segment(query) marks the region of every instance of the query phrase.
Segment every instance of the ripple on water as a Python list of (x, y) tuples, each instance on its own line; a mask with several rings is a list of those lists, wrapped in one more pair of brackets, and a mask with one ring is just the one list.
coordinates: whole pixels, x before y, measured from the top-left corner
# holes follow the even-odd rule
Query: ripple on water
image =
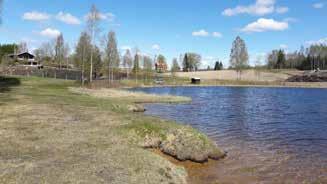
[(157, 88), (135, 89), (151, 93), (179, 95), (192, 97), (193, 101), (189, 104), (166, 105), (162, 104), (149, 104), (147, 114), (158, 116), (188, 124), (204, 132), (215, 141), (222, 148), (228, 151), (228, 157), (202, 172), (198, 169), (191, 173), (194, 183), (218, 179), (223, 182), (238, 181), (242, 183), (301, 183), (306, 182), (311, 183), (317, 181), (327, 182), (327, 132), (327, 90), (323, 89), (262, 88), (240, 88), (218, 87), (185, 87), (167, 88)]

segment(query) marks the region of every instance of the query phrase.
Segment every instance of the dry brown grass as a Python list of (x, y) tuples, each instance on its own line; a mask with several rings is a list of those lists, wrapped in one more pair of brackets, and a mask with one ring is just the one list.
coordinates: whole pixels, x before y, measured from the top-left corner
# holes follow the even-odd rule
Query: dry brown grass
[(140, 147), (132, 141), (135, 137), (131, 137), (125, 129), (126, 125), (134, 124), (136, 120), (144, 122), (153, 121), (145, 117), (122, 113), (113, 111), (111, 102), (106, 102), (82, 95), (75, 95), (69, 92), (63, 84), (71, 85), (71, 83), (58, 80), (24, 79), (22, 85), (11, 90), (9, 95), (14, 99), (5, 102), (7, 95), (0, 93), (0, 118), (0, 183), (104, 183), (122, 184), (129, 183), (186, 183), (187, 173), (183, 167), (176, 166), (165, 159), (151, 152)]
[(121, 89), (104, 89), (106, 88), (101, 89), (93, 90), (95, 89), (80, 88), (76, 88), (72, 87), (68, 89), (75, 93), (80, 94), (84, 94), (99, 98), (113, 98), (127, 101), (131, 101), (137, 103), (147, 103), (156, 102), (171, 103), (190, 102), (192, 98), (180, 96), (162, 95), (148, 94), (141, 92), (133, 92)]
[[(268, 71), (264, 70), (259, 72), (254, 70), (244, 70), (241, 76), (241, 80), (248, 81), (264, 81), (266, 82), (283, 81), (285, 80), (292, 75), (300, 74), (302, 72), (298, 71)], [(184, 77), (189, 78), (194, 77), (198, 77), (204, 80), (237, 80), (237, 72), (233, 70), (223, 70), (221, 71), (210, 71), (188, 72), (181, 72), (177, 73), (178, 78), (179, 77)]]

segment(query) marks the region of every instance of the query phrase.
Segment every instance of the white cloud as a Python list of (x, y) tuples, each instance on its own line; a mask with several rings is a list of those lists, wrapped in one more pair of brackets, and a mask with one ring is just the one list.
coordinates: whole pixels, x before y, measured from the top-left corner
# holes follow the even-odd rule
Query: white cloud
[(273, 19), (269, 19), (261, 18), (254, 22), (249, 24), (240, 30), (243, 32), (247, 32), (248, 33), (253, 32), (257, 32), (274, 31), (283, 31), (289, 28), (289, 26), (288, 22), (282, 22), (284, 21), (278, 22), (280, 21), (276, 21)]
[(155, 50), (160, 50), (160, 45), (158, 44), (154, 44), (153, 46), (152, 44), (152, 49)]
[(287, 7), (275, 7), (276, 0), (255, 0), (257, 1), (253, 4), (245, 6), (239, 5), (234, 8), (229, 8), (225, 9), (222, 13), (222, 15), (227, 16), (233, 16), (241, 14), (248, 14), (260, 16), (270, 14), (275, 12), (278, 13), (285, 13), (289, 10), (288, 9)]
[(49, 14), (35, 11), (31, 11), (33, 12), (28, 12), (24, 13), (22, 18), (23, 20), (36, 21), (43, 21), (48, 20), (50, 19), (50, 15)]
[(309, 45), (322, 45), (320, 44), (325, 45), (327, 45), (327, 36), (326, 38), (318, 39), (320, 40), (311, 41), (307, 41), (306, 44)]
[(222, 37), (222, 34), (219, 32), (213, 32), (212, 35), (213, 37), (220, 38)]
[(200, 29), (202, 30), (192, 32), (192, 36), (199, 37), (207, 37), (211, 36), (217, 38), (221, 38), (222, 36), (223, 35), (219, 32), (214, 32), (210, 33), (204, 29)]
[(209, 34), (206, 30), (202, 29), (201, 30), (192, 32), (192, 35), (195, 36), (201, 37), (205, 37), (209, 36)]
[(319, 9), (323, 8), (325, 4), (323, 3), (315, 3), (314, 5), (313, 3), (313, 8)]
[(277, 7), (276, 9), (276, 13), (283, 14), (288, 12), (289, 10), (289, 8), (287, 7)]
[(73, 25), (77, 25), (81, 24), (81, 22), (78, 18), (74, 16), (69, 13), (60, 12), (56, 15), (56, 19), (67, 24)]
[(46, 29), (41, 31), (40, 34), (40, 35), (51, 38), (55, 38), (61, 34), (61, 32), (59, 30), (50, 28), (48, 28)]
[[(115, 16), (114, 14), (109, 12), (107, 13), (103, 13), (99, 12), (97, 16), (98, 18), (102, 20), (106, 20), (112, 22), (113, 20), (114, 22)], [(88, 14), (84, 16), (85, 20), (86, 20), (90, 17), (90, 13), (88, 13)]]
[(282, 49), (287, 49), (288, 47), (289, 46), (285, 44), (281, 44), (280, 47)]

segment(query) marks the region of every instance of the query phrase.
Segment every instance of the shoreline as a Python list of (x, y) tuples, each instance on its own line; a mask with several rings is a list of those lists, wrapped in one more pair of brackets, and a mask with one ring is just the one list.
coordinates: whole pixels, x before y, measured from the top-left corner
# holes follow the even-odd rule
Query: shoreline
[(288, 83), (280, 84), (266, 84), (262, 85), (258, 84), (197, 84), (199, 85), (191, 84), (181, 84), (173, 85), (175, 84), (159, 85), (142, 85), (131, 87), (121, 87), (126, 89), (137, 88), (148, 88), (159, 87), (157, 88), (164, 87), (246, 87), (265, 88), (295, 88), (314, 89), (327, 89), (327, 82), (319, 83), (313, 83), (315, 82), (309, 83), (296, 83), (286, 82)]
[[(137, 113), (128, 107), (138, 102), (176, 103), (188, 101), (190, 99), (170, 96), (160, 96), (133, 94), (140, 99), (126, 98), (126, 94), (118, 90), (120, 96), (106, 96), (101, 90), (99, 98), (88, 94), (73, 92), (68, 89), (74, 85), (73, 81), (69, 81), (31, 77), (32, 78), (7, 78), (17, 80), (18, 83), (8, 84), (0, 95), (0, 108), (2, 112), (0, 126), (5, 128), (0, 133), (5, 136), (0, 137), (5, 158), (0, 163), (0, 168), (9, 171), (0, 176), (0, 181), (7, 183), (26, 181), (33, 184), (40, 175), (46, 181), (53, 181), (56, 177), (58, 182), (71, 181), (97, 182), (101, 177), (92, 178), (90, 173), (101, 173), (115, 178), (116, 183), (186, 183), (189, 177), (186, 168), (176, 165), (166, 158), (169, 157), (180, 161), (204, 163), (213, 159), (218, 160), (224, 158), (226, 153), (220, 150), (213, 141), (204, 134), (189, 126), (181, 125), (175, 122), (147, 116), (142, 113)], [(35, 167), (30, 167), (24, 170), (19, 170), (17, 166), (25, 164), (31, 164), (38, 168), (37, 172), (32, 172)], [(163, 157), (151, 152), (148, 148), (155, 148), (167, 156)], [(16, 118), (12, 118), (13, 114), (21, 114)], [(71, 163), (77, 166), (71, 169)], [(43, 156), (51, 154), (51, 158)], [(10, 142), (5, 137), (11, 137)], [(112, 91), (105, 91), (110, 95)], [(127, 174), (132, 171), (133, 175)], [(53, 164), (59, 162), (63, 164)]]

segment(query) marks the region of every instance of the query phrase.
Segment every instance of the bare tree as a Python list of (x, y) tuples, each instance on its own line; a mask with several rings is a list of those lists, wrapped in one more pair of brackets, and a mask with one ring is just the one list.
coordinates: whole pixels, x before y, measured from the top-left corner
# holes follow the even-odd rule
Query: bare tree
[(143, 59), (143, 69), (145, 80), (145, 81), (149, 81), (147, 80), (151, 77), (153, 69), (153, 63), (152, 58), (148, 56), (144, 56)]
[[(99, 23), (101, 19), (100, 16), (100, 14), (95, 5), (92, 5), (91, 9), (88, 15), (87, 16), (87, 27), (90, 37), (92, 46), (93, 45), (95, 45), (94, 42), (95, 42), (95, 38), (99, 32)], [(91, 49), (90, 54), (90, 82), (92, 82), (93, 74), (93, 49)]]
[(179, 66), (177, 58), (174, 58), (172, 62), (171, 69), (171, 75), (175, 83), (176, 73), (176, 72), (180, 71), (180, 66)]
[(116, 38), (115, 33), (116, 32), (110, 31), (108, 34), (108, 40), (107, 45), (105, 50), (106, 56), (107, 61), (106, 62), (109, 84), (114, 78), (114, 70), (117, 69), (118, 69), (120, 63), (120, 59), (118, 51)]
[(18, 51), (17, 52), (19, 53), (28, 52), (28, 47), (26, 42), (22, 42), (20, 43), (19, 43), (18, 47)]
[(248, 66), (248, 62), (249, 58), (247, 48), (245, 42), (238, 36), (233, 43), (230, 56), (230, 66), (236, 70), (238, 77), (237, 75), (238, 80), (242, 72), (242, 70)]
[(200, 54), (194, 53), (185, 53), (185, 55), (183, 61), (183, 70), (188, 72), (189, 71), (197, 71), (199, 68), (201, 64), (201, 58), (202, 58)]
[(127, 49), (125, 55), (123, 57), (123, 64), (127, 71), (127, 79), (129, 76), (129, 74), (133, 64), (133, 59), (131, 55), (131, 53), (129, 49)]
[(64, 59), (64, 54), (65, 48), (63, 34), (61, 34), (56, 38), (55, 53), (55, 59), (57, 64), (59, 64), (59, 68), (61, 71), (62, 67), (62, 62)]

